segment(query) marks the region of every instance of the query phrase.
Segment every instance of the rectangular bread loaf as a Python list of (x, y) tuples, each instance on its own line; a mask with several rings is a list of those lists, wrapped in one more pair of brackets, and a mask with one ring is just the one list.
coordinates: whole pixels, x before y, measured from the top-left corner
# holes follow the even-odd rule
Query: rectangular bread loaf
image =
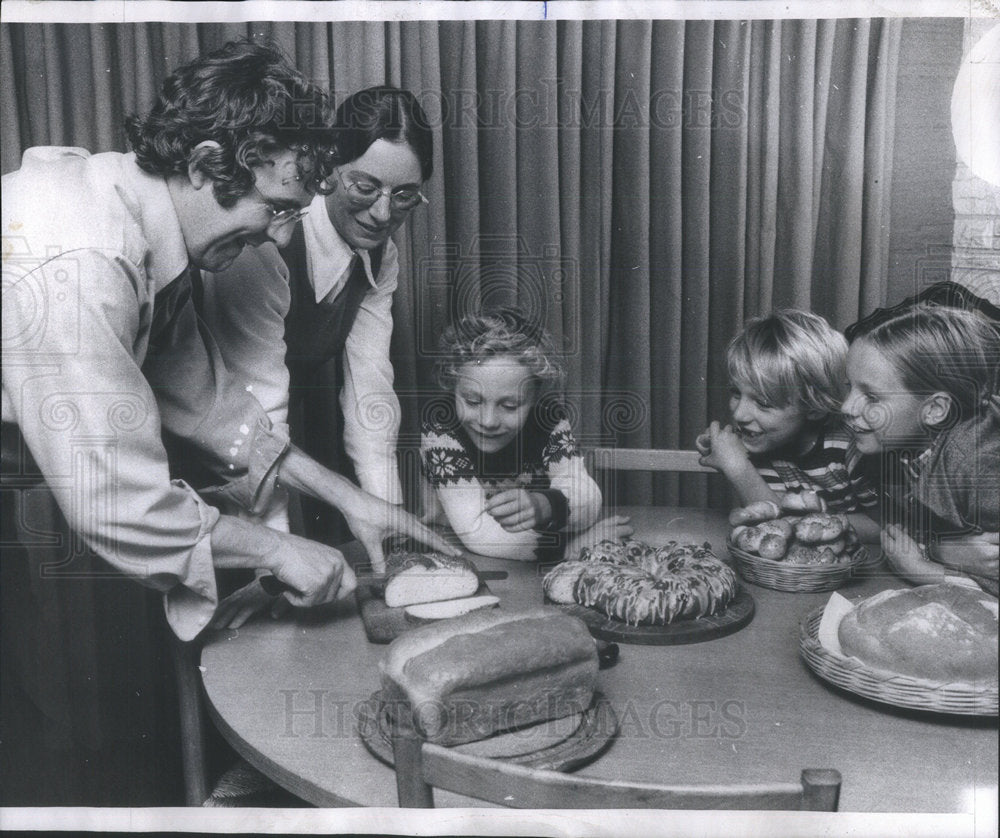
[(381, 665), (384, 700), (390, 702), (390, 712), (411, 712), (416, 731), (431, 742), (448, 745), (482, 739), (501, 731), (581, 712), (591, 705), (598, 669), (597, 648), (583, 621), (550, 606), (518, 611), (490, 609), (414, 629), (393, 641)]

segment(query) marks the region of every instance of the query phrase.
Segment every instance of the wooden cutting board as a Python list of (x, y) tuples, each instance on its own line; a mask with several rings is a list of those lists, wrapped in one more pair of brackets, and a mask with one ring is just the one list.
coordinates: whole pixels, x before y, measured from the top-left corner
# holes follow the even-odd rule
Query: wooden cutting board
[[(383, 583), (366, 584), (362, 583), (354, 591), (367, 638), (370, 642), (384, 644), (390, 642), (402, 633), (421, 624), (410, 620), (405, 615), (405, 607), (388, 607), (383, 600)], [(473, 596), (483, 595), (491, 593), (486, 583), (482, 582)]]
[(741, 587), (725, 611), (721, 613), (692, 620), (682, 620), (666, 625), (647, 625), (633, 626), (608, 616), (596, 609), (576, 604), (569, 605), (557, 604), (561, 609), (583, 620), (594, 637), (605, 640), (642, 645), (677, 645), (704, 642), (737, 632), (751, 621), (755, 610), (754, 600), (746, 589)]

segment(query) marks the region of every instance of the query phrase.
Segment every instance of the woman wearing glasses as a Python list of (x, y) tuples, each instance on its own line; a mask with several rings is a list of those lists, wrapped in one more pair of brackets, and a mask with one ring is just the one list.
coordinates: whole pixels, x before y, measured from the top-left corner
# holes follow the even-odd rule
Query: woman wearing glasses
[[(318, 195), (305, 212), (283, 215), (276, 206), (275, 223), (296, 225), (289, 244), (280, 251), (269, 245), (247, 249), (228, 270), (204, 277), (202, 310), (231, 371), (243, 378), (274, 421), (289, 423), (292, 441), (325, 466), (349, 475), (352, 467), (363, 489), (394, 504), (403, 500), (395, 454), (400, 417), (389, 353), (393, 325), (391, 307), (399, 271), (398, 254), (390, 236), (425, 199), (420, 190), (432, 172), (432, 135), (425, 113), (411, 92), (381, 85), (351, 95), (337, 109), (334, 128), (340, 164), (331, 176), (328, 195)], [(331, 544), (351, 538), (332, 509), (302, 497), (302, 535)], [(219, 609), (216, 625), (237, 625), (253, 611), (237, 601)], [(289, 528), (286, 508), (274, 507), (268, 523), (279, 528)]]

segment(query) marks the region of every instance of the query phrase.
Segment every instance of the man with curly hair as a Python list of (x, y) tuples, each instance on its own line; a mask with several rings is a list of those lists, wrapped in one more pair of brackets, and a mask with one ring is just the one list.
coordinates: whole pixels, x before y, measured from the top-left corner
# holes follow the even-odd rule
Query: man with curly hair
[[(28, 622), (48, 608), (31, 597), (78, 596), (108, 568), (88, 558), (94, 553), (118, 571), (162, 593), (168, 622), (180, 639), (192, 639), (209, 623), (218, 603), (216, 568), (252, 568), (279, 577), (293, 605), (314, 606), (348, 595), (356, 583), (340, 551), (221, 512), (265, 508), (277, 480), (338, 507), (375, 564), (382, 561), (382, 537), (398, 531), (452, 552), (437, 536), (399, 508), (366, 494), (349, 481), (321, 467), (290, 446), (286, 427), (271, 423), (250, 389), (228, 375), (212, 339), (194, 313), (198, 269), (223, 270), (249, 245), (284, 244), (335, 165), (328, 98), (271, 48), (240, 41), (181, 67), (166, 79), (152, 111), (126, 123), (133, 152), (91, 154), (79, 148), (28, 148), (19, 170), (3, 177), (3, 327), (4, 611)], [(200, 496), (186, 482), (171, 479), (164, 439), (168, 435), (196, 447), (215, 484)], [(52, 685), (60, 664), (49, 643), (22, 657), (49, 670), (34, 680)], [(57, 630), (52, 623), (25, 622), (20, 631), (39, 634)]]

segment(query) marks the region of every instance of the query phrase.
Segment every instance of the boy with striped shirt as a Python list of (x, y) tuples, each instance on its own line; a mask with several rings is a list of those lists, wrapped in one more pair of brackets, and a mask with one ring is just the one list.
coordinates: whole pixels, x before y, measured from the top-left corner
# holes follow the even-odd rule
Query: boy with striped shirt
[(863, 510), (875, 511), (878, 497), (861, 470), (861, 458), (839, 412), (844, 392), (847, 345), (845, 338), (818, 315), (798, 310), (783, 310), (748, 321), (743, 331), (731, 341), (727, 351), (732, 423), (724, 426), (714, 421), (696, 441), (702, 463), (717, 469), (728, 478), (743, 505), (766, 500), (797, 509), (824, 508), (830, 512), (847, 514), (861, 537), (877, 537), (878, 526)]

